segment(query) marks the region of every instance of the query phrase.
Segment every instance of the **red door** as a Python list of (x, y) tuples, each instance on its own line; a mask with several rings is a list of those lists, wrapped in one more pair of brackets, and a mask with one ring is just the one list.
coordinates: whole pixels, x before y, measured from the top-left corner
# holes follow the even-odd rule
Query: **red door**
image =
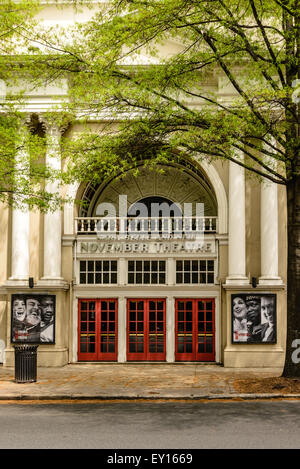
[(165, 331), (165, 299), (127, 299), (127, 306), (127, 361), (165, 361), (166, 356)]
[(78, 361), (117, 361), (117, 299), (79, 299), (78, 318)]
[(215, 303), (213, 299), (177, 299), (175, 305), (176, 322), (175, 333), (176, 337), (175, 344), (175, 361), (215, 361)]

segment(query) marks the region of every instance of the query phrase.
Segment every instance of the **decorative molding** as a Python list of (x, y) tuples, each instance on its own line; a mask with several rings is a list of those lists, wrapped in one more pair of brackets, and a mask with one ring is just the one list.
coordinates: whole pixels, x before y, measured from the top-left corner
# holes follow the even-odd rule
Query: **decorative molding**
[(254, 294), (255, 291), (259, 291), (261, 293), (270, 293), (271, 291), (278, 290), (284, 290), (286, 289), (286, 285), (284, 283), (280, 284), (257, 285), (254, 289), (249, 283), (248, 285), (236, 283), (229, 284), (227, 283), (223, 283), (221, 287), (225, 289), (223, 290), (228, 290), (237, 291), (245, 293)]

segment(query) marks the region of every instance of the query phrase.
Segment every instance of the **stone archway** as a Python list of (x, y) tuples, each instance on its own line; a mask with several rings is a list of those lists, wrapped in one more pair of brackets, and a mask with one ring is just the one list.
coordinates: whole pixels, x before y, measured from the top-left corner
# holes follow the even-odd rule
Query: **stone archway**
[[(163, 172), (153, 171), (149, 174), (150, 170), (144, 167), (140, 169), (140, 174), (137, 178), (130, 171), (120, 178), (107, 181), (96, 187), (88, 185), (82, 195), (88, 203), (88, 209), (79, 213), (80, 216), (92, 216), (95, 212), (97, 203), (104, 201), (116, 204), (120, 194), (128, 194), (128, 207), (144, 197), (156, 195), (174, 200), (180, 203), (191, 202), (204, 202), (205, 215), (210, 216), (217, 215), (219, 222), (219, 234), (226, 234), (228, 231), (227, 225), (228, 221), (228, 208), (226, 192), (222, 181), (217, 171), (213, 165), (202, 160), (196, 163), (199, 169), (195, 172), (189, 165), (189, 170), (180, 166), (169, 166), (165, 167)], [(74, 234), (74, 228), (73, 224), (74, 216), (74, 203), (65, 204), (64, 213), (64, 234), (69, 235)], [(68, 187), (67, 194), (68, 197), (75, 199), (80, 188), (80, 184), (76, 183)]]

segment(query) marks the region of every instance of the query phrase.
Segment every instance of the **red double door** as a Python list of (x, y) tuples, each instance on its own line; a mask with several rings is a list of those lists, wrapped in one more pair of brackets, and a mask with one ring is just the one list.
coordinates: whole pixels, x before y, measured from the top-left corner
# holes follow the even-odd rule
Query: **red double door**
[[(213, 299), (175, 299), (175, 361), (215, 361), (215, 304)], [(147, 299), (127, 299), (127, 361), (166, 361), (166, 299), (149, 298)], [(78, 361), (117, 361), (117, 299), (97, 299), (87, 300), (79, 300)]]
[(215, 361), (215, 303), (213, 299), (176, 299), (175, 308), (175, 361)]
[(127, 299), (127, 361), (165, 361), (166, 357), (166, 304), (165, 299)]
[(84, 299), (79, 300), (78, 317), (79, 326), (78, 329), (78, 361), (117, 361), (117, 308), (118, 304), (117, 299)]

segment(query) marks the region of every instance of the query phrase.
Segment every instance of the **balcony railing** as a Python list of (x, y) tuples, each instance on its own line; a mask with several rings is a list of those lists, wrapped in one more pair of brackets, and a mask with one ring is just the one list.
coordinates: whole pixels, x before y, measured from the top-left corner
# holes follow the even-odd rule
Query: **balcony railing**
[(139, 217), (83, 217), (75, 218), (75, 231), (77, 235), (97, 235), (102, 238), (119, 236), (122, 237), (134, 237), (138, 236), (148, 238), (172, 237), (177, 238), (181, 238), (185, 236), (191, 237), (203, 234), (212, 234), (218, 232), (218, 218), (214, 216), (209, 217), (168, 217), (164, 218), (160, 217), (143, 218)]

